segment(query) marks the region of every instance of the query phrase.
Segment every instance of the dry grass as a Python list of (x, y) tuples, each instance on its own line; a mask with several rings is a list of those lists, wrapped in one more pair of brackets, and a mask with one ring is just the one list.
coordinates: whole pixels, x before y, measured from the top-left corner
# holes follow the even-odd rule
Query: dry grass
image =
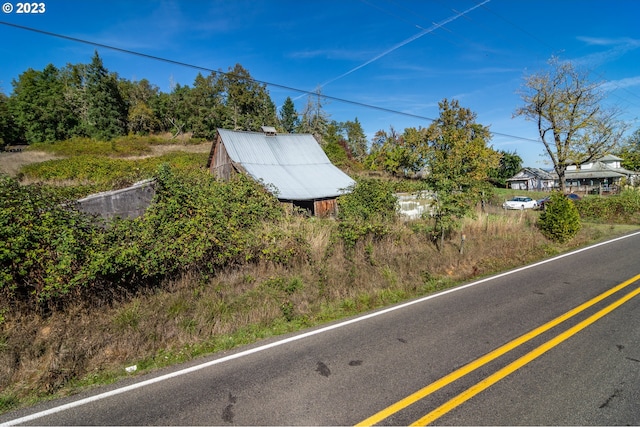
[(179, 151), (191, 153), (208, 153), (211, 149), (211, 142), (204, 142), (202, 143), (186, 145), (177, 143), (173, 144), (168, 143), (162, 144), (154, 144), (150, 146), (150, 152), (147, 154), (139, 156), (132, 156), (124, 157), (124, 159), (135, 160), (153, 157), (157, 157), (172, 152)]
[(40, 151), (24, 151), (20, 152), (0, 152), (0, 173), (6, 174), (15, 177), (23, 166), (34, 163), (42, 162), (58, 158), (60, 158), (52, 154)]

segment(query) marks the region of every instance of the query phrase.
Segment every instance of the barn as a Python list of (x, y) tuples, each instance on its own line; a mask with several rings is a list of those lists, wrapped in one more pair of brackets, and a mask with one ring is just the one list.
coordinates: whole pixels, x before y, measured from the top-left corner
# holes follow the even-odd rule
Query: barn
[(326, 154), (311, 134), (278, 134), (274, 127), (263, 127), (261, 132), (237, 131), (218, 129), (210, 153), (207, 166), (211, 173), (219, 179), (227, 180), (235, 173), (244, 173), (261, 183), (282, 202), (301, 208), (316, 216), (331, 216), (337, 214), (337, 197), (346, 193), (355, 185), (355, 181), (331, 163)]

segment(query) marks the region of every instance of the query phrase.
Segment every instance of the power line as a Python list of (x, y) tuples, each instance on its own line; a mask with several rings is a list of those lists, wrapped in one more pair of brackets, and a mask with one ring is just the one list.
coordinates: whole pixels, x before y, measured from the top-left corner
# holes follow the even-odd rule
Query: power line
[[(231, 75), (233, 74), (217, 70), (184, 62), (139, 52), (65, 35), (3, 21), (0, 21), (0, 24), (19, 29), (66, 40), (98, 47), (144, 58), (203, 71), (224, 75)], [(251, 81), (264, 85), (300, 93), (312, 96), (320, 96), (326, 99), (351, 105), (404, 116), (432, 122), (436, 121), (436, 119), (420, 115), (400, 111), (337, 97), (323, 94), (320, 95), (316, 92), (300, 89), (285, 85), (250, 78)], [(531, 142), (542, 143), (539, 140), (496, 132), (490, 131), (491, 134)]]

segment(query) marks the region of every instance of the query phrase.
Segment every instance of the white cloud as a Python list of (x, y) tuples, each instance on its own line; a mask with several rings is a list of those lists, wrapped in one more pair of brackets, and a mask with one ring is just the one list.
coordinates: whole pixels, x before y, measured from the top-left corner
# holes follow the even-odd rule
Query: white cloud
[(608, 46), (615, 46), (624, 45), (633, 46), (637, 47), (640, 46), (640, 40), (635, 39), (627, 37), (617, 38), (603, 38), (582, 36), (578, 36), (577, 39), (584, 42), (589, 45)]
[(630, 88), (628, 87), (640, 86), (640, 76), (634, 76), (636, 77), (631, 77), (607, 82), (602, 85), (602, 89), (606, 91), (611, 91), (617, 89)]
[(615, 60), (623, 56), (627, 53), (640, 47), (640, 40), (626, 37), (620, 38), (603, 38), (579, 36), (577, 39), (584, 42), (590, 46), (600, 46), (606, 48), (605, 50), (584, 56), (573, 60), (574, 63), (578, 64), (587, 65), (593, 67)]

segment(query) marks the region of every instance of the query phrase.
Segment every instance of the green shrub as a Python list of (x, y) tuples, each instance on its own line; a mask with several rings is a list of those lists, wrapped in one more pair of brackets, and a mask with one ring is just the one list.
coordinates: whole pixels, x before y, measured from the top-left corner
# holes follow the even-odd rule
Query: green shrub
[(339, 208), (338, 213), (339, 224), (338, 231), (339, 236), (350, 249), (359, 241), (369, 235), (378, 238), (388, 234), (388, 222), (392, 221), (396, 216), (397, 197), (393, 194), (393, 187), (391, 183), (384, 181), (372, 179), (360, 179), (349, 194), (341, 196), (338, 201)]
[(68, 206), (64, 207), (63, 200), (42, 186), (20, 186), (18, 182), (4, 175), (0, 175), (0, 293), (5, 297), (40, 302), (66, 294), (78, 284), (76, 273), (86, 260), (87, 252), (92, 245), (93, 237), (97, 230), (88, 217)]
[(392, 184), (384, 181), (372, 179), (359, 179), (351, 192), (340, 197), (338, 201), (339, 207), (339, 211), (338, 218), (342, 220), (368, 221), (375, 219), (387, 220), (395, 217), (396, 213), (397, 198), (394, 194)]
[(581, 218), (595, 221), (608, 222), (633, 223), (640, 223), (640, 191), (631, 189), (623, 191), (622, 194), (606, 196), (592, 196), (586, 197), (577, 205)]
[(537, 226), (545, 236), (551, 240), (561, 243), (567, 242), (577, 234), (581, 227), (580, 216), (574, 203), (561, 193), (556, 192), (551, 195), (545, 211), (541, 213)]

